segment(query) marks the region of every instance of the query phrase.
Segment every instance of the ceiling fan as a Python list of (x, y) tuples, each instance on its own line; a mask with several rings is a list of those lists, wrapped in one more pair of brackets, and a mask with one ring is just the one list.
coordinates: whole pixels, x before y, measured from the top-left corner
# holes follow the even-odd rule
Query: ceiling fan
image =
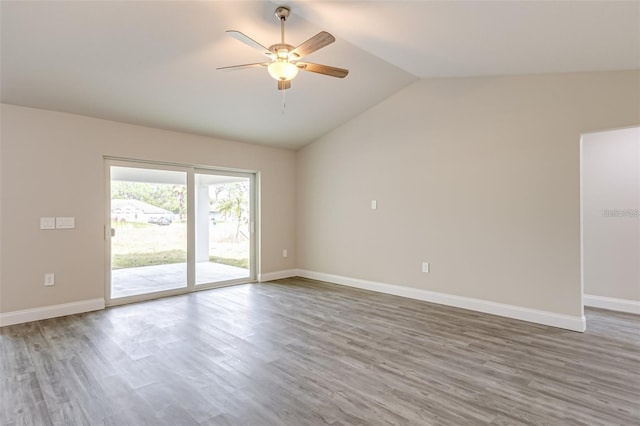
[(302, 70), (340, 78), (346, 77), (349, 70), (325, 65), (299, 61), (304, 57), (334, 42), (336, 38), (326, 31), (322, 31), (296, 47), (285, 43), (285, 22), (290, 14), (290, 8), (281, 6), (275, 9), (275, 16), (280, 20), (281, 32), (281, 42), (272, 45), (268, 48), (239, 31), (233, 30), (226, 31), (229, 35), (255, 49), (260, 51), (272, 61), (231, 66), (217, 68), (217, 70), (232, 70), (259, 67), (267, 67), (269, 73), (278, 83), (278, 90), (285, 90), (291, 88), (291, 80)]

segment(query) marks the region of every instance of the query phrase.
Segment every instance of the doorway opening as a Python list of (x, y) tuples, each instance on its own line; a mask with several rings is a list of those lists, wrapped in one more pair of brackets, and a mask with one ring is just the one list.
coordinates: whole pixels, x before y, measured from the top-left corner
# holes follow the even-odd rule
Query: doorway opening
[(640, 314), (640, 211), (640, 126), (583, 134), (580, 141), (581, 235), (581, 268), (583, 303), (588, 306), (624, 312)]

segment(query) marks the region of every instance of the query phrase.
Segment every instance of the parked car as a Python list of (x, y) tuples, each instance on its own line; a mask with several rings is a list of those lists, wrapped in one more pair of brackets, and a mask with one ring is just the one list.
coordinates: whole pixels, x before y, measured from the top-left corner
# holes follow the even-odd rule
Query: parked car
[(152, 217), (148, 219), (148, 223), (160, 225), (158, 226), (166, 226), (171, 224), (172, 220), (168, 218), (164, 217)]

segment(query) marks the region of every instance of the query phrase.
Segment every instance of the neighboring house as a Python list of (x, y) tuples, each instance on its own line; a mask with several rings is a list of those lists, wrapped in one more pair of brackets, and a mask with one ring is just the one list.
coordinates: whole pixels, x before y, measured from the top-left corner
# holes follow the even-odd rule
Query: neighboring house
[(111, 199), (111, 218), (113, 221), (126, 222), (140, 222), (147, 223), (151, 219), (157, 219), (163, 217), (169, 219), (173, 219), (173, 213), (164, 209), (138, 200), (130, 199)]

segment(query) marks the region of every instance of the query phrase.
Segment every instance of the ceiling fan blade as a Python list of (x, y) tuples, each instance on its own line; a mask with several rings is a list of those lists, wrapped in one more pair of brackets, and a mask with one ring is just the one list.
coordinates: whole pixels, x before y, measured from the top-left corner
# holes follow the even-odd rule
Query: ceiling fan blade
[(335, 41), (335, 37), (329, 33), (325, 31), (321, 31), (321, 32), (312, 37), (295, 48), (289, 54), (289, 60), (296, 60), (308, 55), (323, 47), (327, 46)]
[(247, 45), (262, 52), (265, 55), (271, 57), (274, 55), (269, 49), (246, 35), (240, 31), (232, 30), (228, 30), (225, 32), (237, 40), (242, 42)]
[(216, 68), (216, 70), (233, 70), (247, 68), (264, 67), (268, 66), (271, 62), (263, 62), (261, 63), (255, 63), (238, 65), (221, 67)]
[(349, 72), (347, 69), (345, 69), (324, 65), (312, 63), (304, 62), (298, 62), (295, 64), (299, 69), (307, 71), (326, 75), (339, 78), (343, 78), (347, 76)]
[(291, 86), (291, 81), (289, 80), (285, 81), (279, 80), (278, 82), (277, 80), (278, 86), (278, 90), (286, 90), (290, 88)]

